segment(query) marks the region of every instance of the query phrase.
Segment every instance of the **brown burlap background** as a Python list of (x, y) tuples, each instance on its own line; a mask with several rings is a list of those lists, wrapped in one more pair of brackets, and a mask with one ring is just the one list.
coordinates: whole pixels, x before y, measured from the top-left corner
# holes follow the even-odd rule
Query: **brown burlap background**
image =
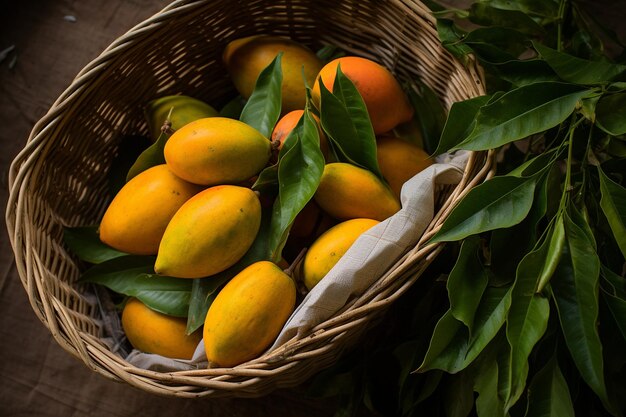
[[(205, 416), (331, 416), (335, 408), (332, 402), (306, 399), (297, 390), (280, 391), (261, 399), (191, 400), (157, 397), (124, 384), (110, 381), (90, 370), (60, 347), (34, 314), (14, 266), (13, 255), (3, 221), (0, 245), (0, 416), (64, 416), (151, 416), (164, 415)], [(78, 72), (116, 38), (133, 26), (163, 8), (169, 0), (55, 0), (0, 1), (0, 52), (14, 44), (15, 48), (0, 64), (0, 159), (2, 211), (7, 207), (7, 172), (11, 161), (23, 146), (35, 122), (41, 118)]]

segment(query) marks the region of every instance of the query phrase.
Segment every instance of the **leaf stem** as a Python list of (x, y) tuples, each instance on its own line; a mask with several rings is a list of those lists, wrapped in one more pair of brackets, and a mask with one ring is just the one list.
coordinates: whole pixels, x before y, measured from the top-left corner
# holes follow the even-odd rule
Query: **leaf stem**
[[(563, 191), (560, 202), (559, 206), (559, 210), (564, 210), (567, 199), (568, 196), (573, 187), (571, 181), (572, 172), (573, 152), (573, 145), (574, 133), (579, 124), (584, 120), (584, 117), (580, 117), (576, 122), (570, 124), (568, 135), (568, 152), (566, 170), (566, 174)], [(576, 117), (575, 112), (572, 116), (572, 122)]]

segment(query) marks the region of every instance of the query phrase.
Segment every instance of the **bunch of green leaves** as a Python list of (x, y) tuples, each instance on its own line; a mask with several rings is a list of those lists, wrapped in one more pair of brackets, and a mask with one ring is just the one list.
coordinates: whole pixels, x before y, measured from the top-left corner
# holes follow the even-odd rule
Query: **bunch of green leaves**
[[(403, 370), (410, 366), (415, 371), (407, 376), (396, 372), (387, 384), (402, 394), (390, 408), (380, 408), (370, 402), (369, 409), (382, 415), (421, 415), (426, 403), (433, 405), (427, 415), (466, 416), (523, 416), (624, 415), (626, 408), (626, 243), (626, 113), (626, 65), (619, 53), (623, 48), (618, 37), (586, 10), (584, 2), (572, 0), (479, 0), (462, 10), (434, 7), (442, 45), (464, 63), (476, 58), (485, 70), (489, 94), (453, 104), (434, 152), (498, 150), (498, 174), (470, 191), (449, 216), (431, 242), (446, 242), (458, 253), (452, 269), (446, 274), (446, 310), (438, 314), (420, 309), (421, 324), (436, 318), (425, 350), (418, 349), (425, 339), (410, 328), (406, 340), (400, 340), (391, 357)], [(411, 355), (398, 355), (399, 350), (412, 345)], [(380, 351), (390, 353), (386, 344)], [(412, 385), (418, 392), (406, 391)]]

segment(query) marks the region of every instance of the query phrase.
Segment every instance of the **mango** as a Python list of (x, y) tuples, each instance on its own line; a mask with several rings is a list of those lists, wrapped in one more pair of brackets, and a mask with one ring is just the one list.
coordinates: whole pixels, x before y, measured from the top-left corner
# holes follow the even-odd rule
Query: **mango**
[(399, 211), (401, 206), (399, 201), (386, 184), (385, 184), (369, 171), (348, 163), (336, 162), (326, 164), (317, 189), (313, 197), (322, 210), (339, 220), (346, 220), (356, 218), (368, 218), (382, 221)]
[(329, 229), (320, 236), (311, 246), (307, 252), (303, 264), (303, 270), (302, 272), (305, 286), (310, 290), (331, 270), (357, 239), (361, 235), (372, 227), (380, 222), (372, 219), (359, 218), (345, 221), (338, 224)]
[(165, 145), (164, 154), (166, 163), (175, 174), (190, 182), (209, 186), (216, 185), (240, 183), (258, 174), (265, 166), (269, 159), (271, 151), (270, 141), (255, 129), (240, 121), (221, 117), (199, 119), (189, 123), (173, 133)]
[(377, 138), (377, 158), (380, 170), (396, 197), (400, 199), (401, 188), (405, 182), (427, 167), (433, 164), (433, 161), (425, 151), (419, 147), (400, 138), (392, 136), (385, 136)]
[(258, 232), (261, 221), (261, 206), (257, 195), (249, 188), (231, 185), (208, 187), (184, 203), (170, 221), (163, 235), (155, 264), (155, 270), (157, 274), (182, 278), (197, 278), (209, 276), (223, 271), (233, 265), (245, 254), (252, 244)]
[(305, 84), (303, 80), (303, 74), (308, 85), (312, 85), (323, 63), (309, 48), (295, 41), (277, 36), (257, 35), (234, 40), (227, 45), (223, 53), (223, 61), (234, 84), (239, 93), (245, 98), (249, 98), (253, 91), (258, 77), (262, 70), (270, 64), (279, 52), (283, 52), (281, 60), (281, 67), (283, 76), (282, 91), (282, 113), (285, 114), (290, 111), (304, 108), (306, 100)]
[(215, 117), (219, 115), (218, 111), (206, 103), (193, 97), (182, 95), (170, 95), (151, 100), (146, 106), (144, 110), (150, 133), (151, 138), (156, 141), (161, 133), (161, 129), (169, 114), (172, 130), (178, 130), (183, 126), (191, 122), (202, 118)]
[(201, 340), (202, 332), (198, 330), (189, 335), (186, 335), (187, 319), (182, 317), (174, 317), (152, 310), (136, 298), (130, 298), (125, 304), (122, 314), (122, 326), (129, 341), (133, 347), (143, 352), (152, 353), (171, 358), (188, 360), (192, 358), (196, 348)]
[(157, 253), (161, 239), (170, 220), (181, 206), (203, 188), (185, 181), (173, 174), (165, 164), (161, 164), (148, 169), (142, 172), (133, 178), (122, 187), (109, 205), (101, 221), (99, 229), (100, 240), (110, 246), (126, 253), (142, 255), (153, 255)]
[(296, 298), (296, 287), (293, 279), (273, 263), (266, 261), (259, 261), (247, 267), (229, 281), (216, 297), (209, 309), (204, 324), (203, 337), (207, 358), (211, 364), (223, 367), (232, 367), (259, 356), (275, 339), (294, 309)]
[[(293, 110), (280, 118), (273, 130), (271, 136), (271, 140), (274, 146), (279, 152), (282, 148), (284, 142), (295, 127), (304, 114), (304, 110)], [(321, 127), (320, 121), (317, 115), (311, 113), (313, 118), (317, 124), (320, 144), (320, 149), (326, 161), (329, 157), (329, 149), (328, 140), (324, 132)]]

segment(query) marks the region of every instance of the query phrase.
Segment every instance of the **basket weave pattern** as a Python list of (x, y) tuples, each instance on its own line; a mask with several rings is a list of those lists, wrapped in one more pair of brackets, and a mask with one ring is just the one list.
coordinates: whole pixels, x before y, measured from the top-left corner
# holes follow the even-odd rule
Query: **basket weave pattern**
[(293, 0), (271, 1), (177, 1), (120, 37), (82, 71), (34, 127), (26, 145), (11, 165), (9, 199), (6, 216), (19, 274), (34, 311), (60, 345), (98, 373), (154, 393), (186, 397), (209, 396), (261, 396), (276, 388), (294, 386), (335, 361), (392, 302), (410, 287), (443, 247), (422, 244), (437, 230), (453, 206), (465, 193), (492, 173), (492, 153), (473, 153), (460, 184), (442, 194), (438, 213), (417, 246), (399, 260), (376, 284), (330, 319), (317, 326), (304, 338), (294, 339), (264, 356), (231, 369), (206, 369), (171, 373), (150, 371), (134, 367), (109, 349), (101, 340), (106, 334), (99, 304), (92, 288), (77, 284), (81, 266), (62, 245), (63, 226), (97, 224), (109, 203), (107, 173), (122, 134), (148, 134), (142, 110), (148, 100), (167, 94), (189, 94), (219, 107), (235, 94), (221, 61), (222, 49), (233, 39), (260, 33), (287, 36), (315, 49), (331, 43), (353, 54), (374, 59), (391, 70), (402, 81), (420, 79), (437, 93), (447, 109), (454, 102), (485, 93), (477, 66), (464, 67), (441, 48), (430, 11), (417, 0), (359, 1)]

